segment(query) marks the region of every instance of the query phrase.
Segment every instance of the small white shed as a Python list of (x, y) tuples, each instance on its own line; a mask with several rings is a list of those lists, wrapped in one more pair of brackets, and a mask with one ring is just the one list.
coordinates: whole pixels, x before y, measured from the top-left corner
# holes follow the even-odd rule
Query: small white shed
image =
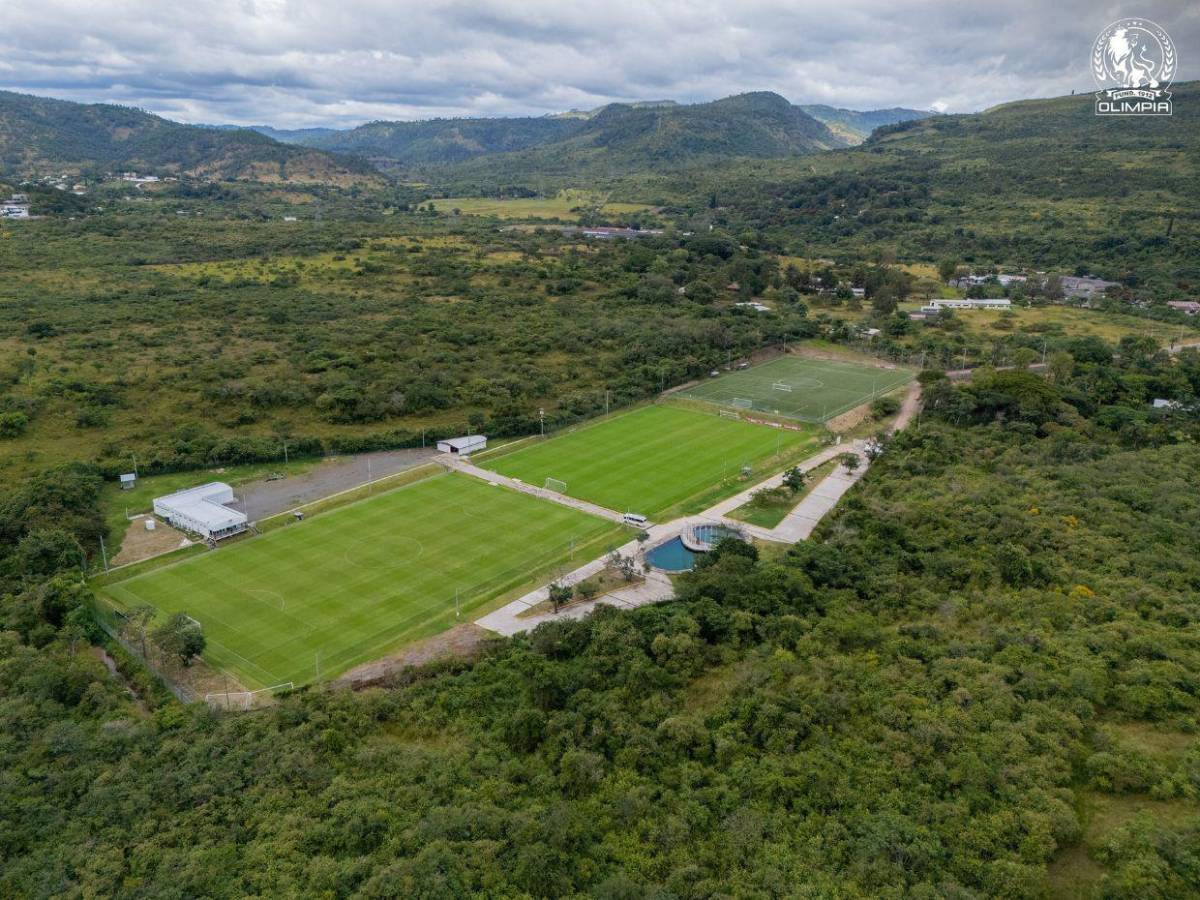
[(443, 440), (437, 443), (437, 450), (455, 455), (466, 456), (485, 449), (487, 444), (487, 438), (483, 435), (470, 435), (468, 436), (460, 437)]

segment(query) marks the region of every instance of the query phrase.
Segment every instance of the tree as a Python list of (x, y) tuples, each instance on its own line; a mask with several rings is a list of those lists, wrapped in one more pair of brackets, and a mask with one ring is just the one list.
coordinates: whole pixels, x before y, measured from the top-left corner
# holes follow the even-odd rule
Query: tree
[(945, 258), (938, 262), (937, 267), (939, 277), (942, 282), (948, 282), (956, 273), (958, 264), (953, 259)]
[(206, 643), (200, 624), (185, 613), (181, 612), (175, 614), (163, 625), (154, 632), (153, 636), (155, 641), (164, 652), (177, 657), (184, 666), (190, 666), (194, 659), (203, 653)]
[(627, 582), (632, 582), (636, 574), (636, 561), (633, 556), (625, 556), (614, 550), (608, 557), (608, 562), (611, 567), (620, 574), (623, 579)]
[(156, 608), (148, 604), (138, 604), (129, 609), (125, 618), (124, 629), (136, 639), (139, 645), (143, 659), (147, 658), (147, 639), (150, 627), (157, 613)]
[(838, 457), (839, 461), (848, 471), (852, 472), (856, 471), (860, 464), (860, 458), (856, 453), (850, 452), (845, 452)]
[(797, 465), (785, 471), (783, 478), (783, 485), (790, 489), (793, 494), (797, 493), (803, 489), (808, 479), (808, 474)]
[(548, 598), (552, 606), (554, 612), (557, 613), (561, 607), (570, 601), (573, 595), (572, 587), (556, 582), (551, 583), (548, 588)]
[(1068, 381), (1073, 373), (1075, 360), (1072, 354), (1066, 351), (1057, 351), (1049, 355), (1048, 364), (1052, 379), (1057, 385)]
[(575, 586), (575, 593), (585, 600), (590, 600), (594, 598), (600, 589), (597, 584), (589, 580), (586, 580), (579, 583)]

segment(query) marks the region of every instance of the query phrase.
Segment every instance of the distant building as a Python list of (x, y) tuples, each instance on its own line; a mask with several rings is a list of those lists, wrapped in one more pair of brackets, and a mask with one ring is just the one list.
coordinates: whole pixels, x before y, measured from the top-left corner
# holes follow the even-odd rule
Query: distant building
[(1188, 315), (1193, 316), (1200, 315), (1200, 301), (1168, 301), (1167, 306), (1173, 309), (1183, 312)]
[(632, 238), (661, 235), (664, 231), (653, 229), (637, 229), (618, 227), (586, 227), (582, 229), (582, 234), (587, 237), (606, 238)]
[(756, 301), (745, 301), (733, 304), (737, 307), (748, 308), (753, 309), (759, 312), (771, 312), (771, 307)]
[(941, 298), (930, 300), (928, 304), (920, 309), (922, 313), (936, 313), (944, 309), (984, 309), (1005, 310), (1011, 308), (1011, 300), (1004, 298)]
[(1013, 284), (1024, 283), (1027, 281), (1027, 277), (1023, 275), (1003, 274), (997, 275), (997, 280), (1000, 285), (1007, 287)]
[(449, 453), (453, 455), (464, 456), (486, 449), (487, 439), (485, 435), (470, 435), (467, 436), (442, 440), (437, 443), (437, 449), (441, 452)]
[(1155, 398), (1152, 403), (1153, 409), (1176, 410), (1183, 408), (1183, 404), (1178, 401), (1160, 398)]
[(0, 202), (0, 218), (17, 219), (25, 219), (30, 217), (30, 208), (28, 203), (24, 201), (23, 194), (20, 199), (14, 197)]
[(119, 476), (120, 485), (122, 490), (129, 490), (135, 487), (137, 478), (136, 473), (124, 473)]
[(1065, 296), (1073, 298), (1091, 299), (1105, 293), (1108, 289), (1121, 286), (1117, 283), (1090, 276), (1062, 276), (1060, 280), (1062, 290)]
[(206, 539), (218, 540), (247, 530), (247, 515), (226, 505), (234, 502), (234, 493), (230, 486), (221, 482), (213, 482), (202, 486), (183, 490), (153, 500), (154, 513), (164, 519), (173, 526), (182, 530), (199, 534)]

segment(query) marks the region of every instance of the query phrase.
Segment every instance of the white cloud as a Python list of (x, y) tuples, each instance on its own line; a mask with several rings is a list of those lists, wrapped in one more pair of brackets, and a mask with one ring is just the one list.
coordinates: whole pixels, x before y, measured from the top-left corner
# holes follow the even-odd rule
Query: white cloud
[(1048, 96), (1091, 88), (1087, 54), (1096, 32), (1122, 15), (1146, 15), (1167, 28), (1180, 50), (1181, 79), (1200, 72), (1200, 6), (1179, 0), (1148, 0), (1132, 12), (1110, 4), (1063, 0), (1051, 7), (1032, 0), (1000, 0), (987, 6), (950, 0), (845, 0), (747, 0), (737, 3), (702, 0), (609, 0), (595, 5), (548, 0), (123, 0), (6, 0), (0, 9), (0, 87), (74, 99), (134, 104), (185, 121), (265, 123), (281, 126), (351, 125), (374, 118), (412, 119), (441, 115), (534, 115), (617, 100), (650, 99), (706, 100), (746, 90), (774, 90), (796, 102), (820, 102), (860, 108), (900, 105), (963, 111), (1025, 96)]

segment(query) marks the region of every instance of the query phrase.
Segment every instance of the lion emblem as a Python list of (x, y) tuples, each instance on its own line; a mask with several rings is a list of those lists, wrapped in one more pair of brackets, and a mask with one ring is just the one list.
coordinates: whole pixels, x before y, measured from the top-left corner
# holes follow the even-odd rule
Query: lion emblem
[(1128, 89), (1148, 89), (1156, 91), (1170, 84), (1177, 64), (1174, 46), (1164, 29), (1147, 20), (1137, 19), (1124, 19), (1113, 23), (1100, 34), (1095, 42), (1092, 59), (1094, 76), (1102, 87), (1108, 84)]
[(1105, 52), (1108, 71), (1115, 79), (1125, 86), (1134, 88), (1145, 86), (1156, 89), (1160, 82), (1154, 77), (1159, 68), (1160, 62), (1149, 55), (1145, 34), (1139, 30), (1119, 28), (1110, 35)]

